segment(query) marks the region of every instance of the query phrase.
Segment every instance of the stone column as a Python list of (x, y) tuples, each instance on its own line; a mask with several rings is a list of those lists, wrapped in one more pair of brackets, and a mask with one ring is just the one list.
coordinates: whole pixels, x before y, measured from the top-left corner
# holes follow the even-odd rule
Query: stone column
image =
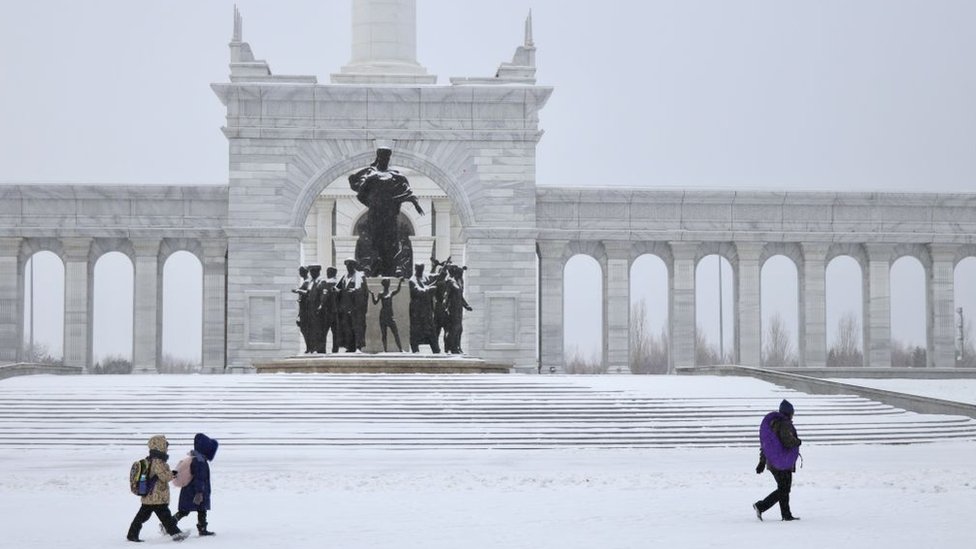
[(682, 242), (670, 242), (673, 258), (673, 264), (669, 269), (669, 290), (671, 310), (669, 315), (670, 357), (672, 367), (695, 367), (695, 335), (696, 331), (695, 276), (696, 261), (699, 242)]
[(314, 264), (319, 263), (318, 248), (318, 208), (316, 204), (313, 204), (306, 218), (304, 226), (305, 230), (305, 236), (301, 243), (301, 248), (302, 252), (301, 256), (303, 265)]
[(450, 201), (446, 199), (436, 199), (432, 201), (434, 213), (434, 232), (435, 248), (439, 260), (443, 260), (451, 254), (451, 208)]
[(607, 254), (606, 271), (604, 278), (603, 297), (604, 307), (604, 359), (608, 373), (630, 373), (630, 310), (629, 299), (630, 285), (629, 274), (631, 246), (629, 241), (604, 241), (603, 245)]
[(91, 238), (67, 238), (62, 241), (65, 266), (64, 335), (64, 365), (81, 366), (87, 371), (91, 365), (92, 351), (92, 294), (89, 259), (91, 244)]
[(335, 199), (326, 199), (320, 198), (315, 202), (318, 210), (317, 217), (317, 225), (316, 229), (317, 235), (317, 261), (322, 266), (323, 274), (328, 266), (336, 266), (336, 261), (333, 255), (333, 211), (335, 203)]
[(825, 307), (826, 299), (825, 288), (826, 256), (830, 245), (822, 243), (804, 243), (802, 247), (803, 255), (803, 264), (800, 268), (801, 283), (799, 290), (800, 297), (799, 316), (799, 332), (798, 337), (800, 366), (804, 367), (819, 368), (826, 367), (826, 316)]
[(15, 362), (20, 359), (24, 345), (22, 333), (24, 321), (23, 316), (23, 279), (18, 269), (20, 238), (0, 238), (0, 362)]
[(543, 373), (564, 371), (564, 356), (563, 296), (566, 241), (553, 241), (545, 240), (538, 242), (540, 257), (540, 306), (539, 316), (541, 325), (540, 340), (541, 367)]
[(160, 340), (161, 330), (159, 324), (160, 317), (159, 298), (161, 273), (159, 269), (158, 257), (160, 248), (160, 239), (133, 239), (132, 243), (135, 251), (134, 274), (133, 356), (133, 373), (156, 373), (158, 369), (158, 352), (161, 347)]
[(336, 266), (340, 273), (344, 271), (343, 262), (348, 258), (355, 258), (355, 246), (359, 236), (351, 236), (349, 237), (335, 237), (334, 239), (336, 252)]
[(864, 367), (891, 367), (890, 333), (890, 269), (893, 246), (888, 244), (867, 244), (868, 263), (867, 274), (867, 302), (865, 312)]
[(736, 302), (736, 319), (738, 340), (738, 363), (747, 366), (761, 366), (762, 329), (760, 289), (761, 281), (761, 270), (759, 261), (763, 246), (761, 242), (736, 242), (738, 264)]
[(342, 67), (340, 73), (331, 75), (333, 83), (392, 83), (435, 84), (436, 77), (427, 74), (425, 68), (416, 61), (416, 0), (354, 0), (352, 7), (352, 56), (349, 64)]
[(225, 368), (226, 338), (226, 243), (222, 241), (204, 241), (203, 245), (204, 255), (202, 259), (203, 276), (202, 299), (203, 299), (202, 371), (206, 373), (223, 373)]
[(955, 332), (954, 267), (957, 249), (954, 245), (933, 244), (929, 247), (932, 259), (931, 270), (929, 274), (927, 304), (928, 311), (927, 320), (927, 361), (929, 367), (951, 368), (955, 366)]

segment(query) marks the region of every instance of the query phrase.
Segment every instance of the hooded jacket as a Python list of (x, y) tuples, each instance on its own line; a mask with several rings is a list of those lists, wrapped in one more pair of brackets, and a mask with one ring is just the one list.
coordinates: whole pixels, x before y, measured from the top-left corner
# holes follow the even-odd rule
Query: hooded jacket
[[(182, 488), (180, 492), (178, 510), (183, 513), (209, 509), (211, 504), (211, 490), (209, 462), (214, 459), (219, 445), (218, 441), (199, 432), (194, 438), (194, 450), (190, 453), (193, 457), (190, 467), (192, 479), (188, 485)], [(203, 500), (199, 505), (194, 503), (193, 500), (197, 494), (203, 494)]]
[(142, 497), (141, 502), (145, 505), (168, 505), (170, 500), (169, 482), (173, 477), (168, 461), (167, 449), (169, 444), (164, 435), (157, 435), (150, 438), (147, 444), (150, 451), (147, 458), (150, 463), (148, 478), (157, 478), (153, 488), (147, 495)]
[(762, 455), (765, 457), (767, 465), (772, 469), (782, 471), (790, 471), (795, 470), (795, 464), (798, 458), (801, 441), (796, 435), (796, 431), (789, 416), (779, 411), (774, 411), (766, 415), (761, 423), (759, 432)]

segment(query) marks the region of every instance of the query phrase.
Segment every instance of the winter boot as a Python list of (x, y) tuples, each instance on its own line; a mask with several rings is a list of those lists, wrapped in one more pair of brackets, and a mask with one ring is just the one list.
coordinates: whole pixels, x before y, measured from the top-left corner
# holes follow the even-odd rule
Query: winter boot
[(759, 508), (759, 502), (757, 502), (752, 505), (757, 517), (760, 521), (763, 521), (762, 515), (762, 511)]
[(800, 520), (800, 517), (793, 516), (790, 516), (782, 518), (783, 521), (789, 521)]
[(207, 523), (197, 524), (197, 528), (199, 536), (212, 536), (216, 534), (211, 531), (207, 530)]
[(143, 540), (139, 539), (139, 533), (141, 529), (141, 523), (133, 521), (127, 533), (126, 539), (131, 542), (142, 542)]
[(182, 530), (177, 533), (172, 535), (171, 537), (173, 541), (178, 542), (182, 541), (187, 538), (191, 534), (190, 530)]

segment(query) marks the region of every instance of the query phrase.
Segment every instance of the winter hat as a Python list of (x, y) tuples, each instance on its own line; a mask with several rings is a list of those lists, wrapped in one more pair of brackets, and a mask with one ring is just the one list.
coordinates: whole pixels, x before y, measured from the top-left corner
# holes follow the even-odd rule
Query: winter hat
[(214, 458), (218, 448), (218, 441), (209, 437), (202, 433), (197, 433), (194, 438), (194, 450), (205, 457), (208, 461), (212, 461)]
[(165, 452), (168, 448), (169, 443), (164, 435), (155, 435), (149, 439), (147, 445), (150, 450), (155, 450), (161, 452)]
[(784, 399), (779, 406), (779, 412), (785, 415), (790, 416), (794, 416), (794, 407), (789, 401)]

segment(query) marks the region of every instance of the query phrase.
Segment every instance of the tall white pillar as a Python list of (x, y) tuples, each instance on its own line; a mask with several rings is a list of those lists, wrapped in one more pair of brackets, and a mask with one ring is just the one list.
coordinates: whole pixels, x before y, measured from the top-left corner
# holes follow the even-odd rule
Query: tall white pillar
[(352, 0), (352, 53), (350, 62), (337, 74), (332, 75), (332, 83), (346, 83), (431, 84), (436, 83), (436, 76), (428, 75), (426, 69), (416, 61), (416, 0)]
[(451, 255), (451, 204), (449, 200), (445, 199), (434, 199), (432, 202), (434, 213), (434, 235), (436, 253), (439, 260), (444, 260)]
[(160, 326), (159, 293), (161, 288), (158, 258), (160, 247), (160, 239), (133, 239), (132, 243), (136, 254), (134, 266), (133, 361), (133, 373), (156, 373), (158, 354), (160, 350)]
[(316, 240), (317, 255), (316, 260), (323, 267), (323, 273), (328, 266), (336, 266), (336, 260), (333, 256), (333, 211), (335, 203), (335, 199), (327, 199), (319, 198), (316, 202), (318, 211), (317, 215)]
[(19, 275), (18, 270), (20, 238), (0, 238), (0, 362), (14, 362), (18, 360), (24, 345), (22, 340), (23, 314), (23, 277)]
[(957, 248), (953, 245), (940, 245), (932, 244), (930, 248), (932, 263), (928, 284), (927, 347), (928, 366), (946, 368), (955, 367), (955, 327), (954, 270)]
[(228, 245), (222, 241), (204, 241), (203, 246), (203, 311), (202, 370), (206, 373), (223, 373), (226, 361), (226, 279), (227, 269), (225, 256)]
[(540, 342), (541, 365), (543, 373), (564, 370), (564, 355), (563, 296), (566, 241), (538, 241), (540, 256), (540, 321), (541, 325)]
[(826, 257), (829, 245), (821, 243), (804, 243), (802, 247), (803, 253), (803, 264), (800, 268), (801, 272), (799, 319), (799, 358), (801, 366), (812, 368), (826, 368), (826, 317), (825, 306), (826, 300), (825, 287)]
[(738, 264), (736, 302), (737, 312), (735, 321), (738, 327), (737, 334), (739, 339), (738, 346), (738, 364), (757, 367), (761, 365), (762, 326), (761, 315), (760, 289), (761, 281), (761, 268), (759, 262), (763, 244), (758, 242), (737, 242), (736, 246), (738, 257)]
[(604, 281), (604, 359), (608, 373), (630, 373), (630, 314), (629, 294), (630, 288), (629, 271), (631, 246), (629, 241), (604, 241), (603, 245), (607, 255), (606, 270)]
[(673, 367), (695, 367), (695, 335), (696, 331), (695, 274), (697, 252), (700, 242), (670, 242), (673, 258), (673, 264), (669, 270), (669, 290), (671, 310), (669, 315), (670, 359)]
[(91, 244), (91, 238), (65, 238), (62, 243), (64, 253), (65, 273), (64, 327), (64, 365), (81, 366), (87, 371), (91, 365), (92, 351), (92, 298), (89, 259)]
[(890, 332), (890, 269), (893, 246), (888, 244), (867, 244), (868, 260), (867, 276), (868, 290), (866, 294), (868, 302), (865, 312), (865, 320), (864, 365), (871, 367), (891, 367)]

